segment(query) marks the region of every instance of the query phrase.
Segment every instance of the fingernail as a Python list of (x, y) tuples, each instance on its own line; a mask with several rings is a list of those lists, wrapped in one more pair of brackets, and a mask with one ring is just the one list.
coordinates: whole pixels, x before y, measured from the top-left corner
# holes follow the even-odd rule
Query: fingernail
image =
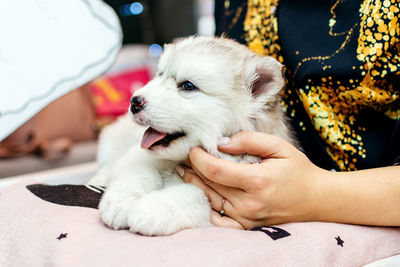
[(175, 169), (179, 176), (183, 178), (184, 174), (185, 174), (185, 170), (181, 165), (177, 165), (175, 168)]
[(224, 146), (229, 145), (231, 140), (230, 139), (229, 137), (220, 137), (217, 142), (217, 145), (220, 146)]

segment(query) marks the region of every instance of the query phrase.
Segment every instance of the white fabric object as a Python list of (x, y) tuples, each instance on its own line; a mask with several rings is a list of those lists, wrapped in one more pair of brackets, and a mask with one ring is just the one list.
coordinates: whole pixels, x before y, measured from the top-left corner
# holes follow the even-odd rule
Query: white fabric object
[(22, 0), (16, 1), (0, 0), (0, 141), (6, 137), (28, 120), (53, 100), (86, 83), (106, 71), (112, 65), (121, 46), (122, 35), (118, 18), (112, 9), (100, 0)]
[(365, 265), (365, 267), (396, 267), (400, 266), (400, 254), (399, 254), (397, 255), (396, 255), (379, 260), (369, 264)]

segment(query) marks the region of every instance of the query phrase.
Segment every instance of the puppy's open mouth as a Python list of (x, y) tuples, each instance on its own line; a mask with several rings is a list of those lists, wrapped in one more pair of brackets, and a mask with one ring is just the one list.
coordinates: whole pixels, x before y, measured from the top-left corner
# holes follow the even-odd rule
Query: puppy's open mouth
[(179, 138), (180, 137), (185, 136), (185, 132), (165, 133), (161, 133), (150, 127), (145, 131), (145, 132), (142, 139), (141, 146), (141, 147), (145, 149), (152, 148), (158, 146), (168, 147), (171, 142)]

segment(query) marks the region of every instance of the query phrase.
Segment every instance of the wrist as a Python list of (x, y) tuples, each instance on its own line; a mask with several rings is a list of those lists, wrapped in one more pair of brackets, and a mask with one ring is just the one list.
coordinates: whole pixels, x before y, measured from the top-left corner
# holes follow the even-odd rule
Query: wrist
[(392, 167), (381, 168), (350, 172), (330, 172), (323, 169), (319, 178), (314, 179), (316, 188), (313, 206), (310, 219), (316, 221), (369, 225), (374, 225), (389, 226), (400, 225), (400, 210), (398, 209), (400, 202), (400, 179), (399, 170)]
[(336, 178), (337, 174), (336, 172), (331, 172), (315, 166), (315, 169), (310, 176), (311, 180), (310, 188), (309, 204), (310, 208), (307, 215), (307, 221), (332, 221), (330, 217), (336, 208), (338, 200), (337, 196), (339, 191), (341, 190)]

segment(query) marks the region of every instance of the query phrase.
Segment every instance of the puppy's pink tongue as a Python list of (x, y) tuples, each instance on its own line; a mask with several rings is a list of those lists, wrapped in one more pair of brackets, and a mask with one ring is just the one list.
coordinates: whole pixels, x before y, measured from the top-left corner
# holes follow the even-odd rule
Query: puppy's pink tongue
[(141, 146), (142, 148), (147, 149), (155, 143), (160, 140), (166, 137), (166, 133), (161, 133), (157, 131), (150, 127), (145, 131), (145, 132), (142, 139)]

